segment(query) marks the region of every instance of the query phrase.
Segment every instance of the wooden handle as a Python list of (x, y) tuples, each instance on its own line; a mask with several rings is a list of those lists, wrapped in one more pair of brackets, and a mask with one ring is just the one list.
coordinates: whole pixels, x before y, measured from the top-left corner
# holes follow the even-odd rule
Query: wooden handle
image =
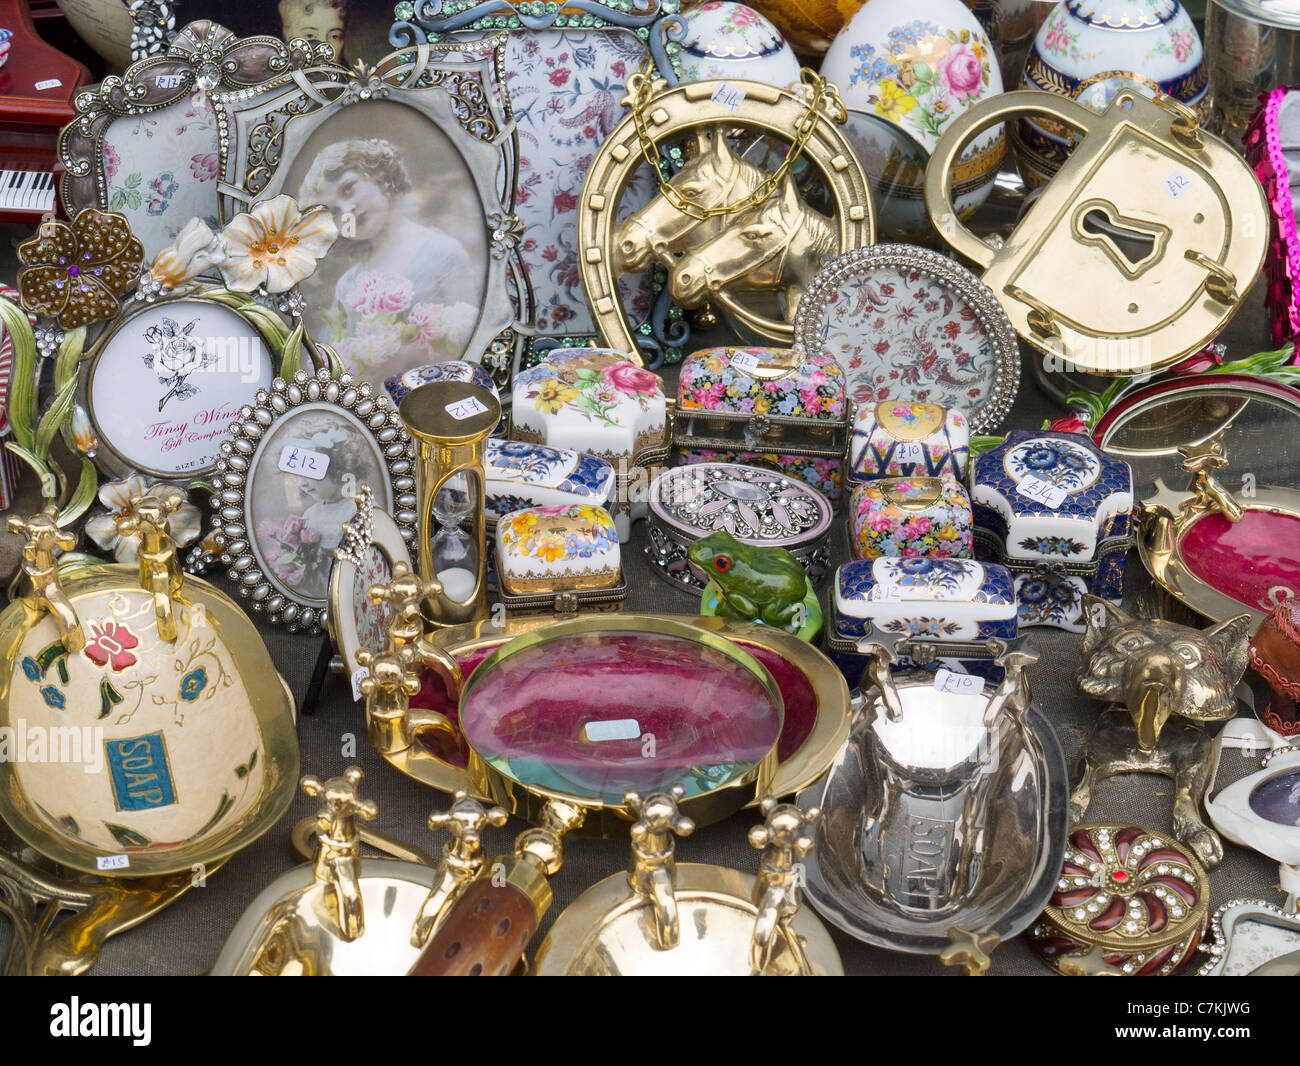
[(538, 917), (527, 894), (513, 884), (494, 886), (488, 878), (475, 880), (455, 904), (408, 974), (414, 976), (507, 976), (522, 957), (537, 927)]

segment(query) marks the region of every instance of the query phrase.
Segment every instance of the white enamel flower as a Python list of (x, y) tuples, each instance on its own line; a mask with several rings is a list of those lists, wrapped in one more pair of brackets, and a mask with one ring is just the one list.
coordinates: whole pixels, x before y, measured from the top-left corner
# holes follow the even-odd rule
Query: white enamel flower
[[(117, 521), (128, 514), (132, 497), (144, 495), (155, 483), (139, 475), (132, 475), (120, 481), (107, 483), (99, 489), (99, 501), (107, 509), (107, 513), (96, 514), (87, 521), (85, 528), (87, 535), (104, 550), (112, 552), (117, 562), (130, 563), (137, 561), (141, 534), (123, 536), (117, 532)], [(201, 529), (201, 515), (197, 506), (187, 502), (168, 517), (168, 531), (178, 547), (186, 545), (197, 539)]]
[(190, 220), (182, 229), (171, 245), (157, 254), (149, 267), (149, 276), (158, 283), (174, 288), (196, 277), (213, 266), (219, 267), (227, 260), (228, 252), (224, 235), (213, 232), (203, 220), (196, 218)]
[(317, 260), (323, 257), (338, 237), (338, 229), (328, 209), (319, 205), (301, 212), (293, 198), (283, 194), (258, 204), (248, 213), (240, 213), (223, 230), (230, 256), (221, 268), (227, 287), (236, 291), (250, 292), (263, 285), (270, 293), (284, 292), (310, 276), (315, 269)]

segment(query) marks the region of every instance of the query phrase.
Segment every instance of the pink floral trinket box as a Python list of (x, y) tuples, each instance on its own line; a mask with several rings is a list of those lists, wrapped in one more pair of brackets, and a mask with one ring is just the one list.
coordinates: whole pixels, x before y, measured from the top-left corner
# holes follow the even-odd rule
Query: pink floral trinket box
[(848, 433), (848, 409), (844, 372), (832, 357), (779, 348), (731, 347), (706, 349), (693, 353), (682, 363), (673, 428), (673, 447), (679, 465), (707, 462), (729, 462), (765, 466), (807, 483), (837, 504), (842, 497), (843, 457)]
[(971, 502), (963, 486), (949, 478), (911, 477), (880, 479), (856, 485), (850, 501), (851, 549), (857, 558), (895, 557), (970, 558), (973, 553), (973, 527)]
[(856, 410), (849, 450), (848, 478), (855, 482), (887, 477), (947, 477), (960, 482), (965, 481), (969, 458), (969, 421), (961, 411), (932, 403), (903, 400), (889, 400), (861, 406)]
[(516, 510), (505, 515), (497, 522), (495, 548), (498, 584), (507, 612), (552, 610), (562, 613), (590, 604), (611, 609), (625, 598), (627, 589), (622, 573), (620, 544), (614, 522), (606, 508), (590, 504), (561, 504)]

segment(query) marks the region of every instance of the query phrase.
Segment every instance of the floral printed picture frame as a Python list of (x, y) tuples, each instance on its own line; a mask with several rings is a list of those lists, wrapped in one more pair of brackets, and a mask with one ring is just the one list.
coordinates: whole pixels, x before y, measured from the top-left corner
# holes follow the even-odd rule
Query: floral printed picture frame
[(218, 216), (217, 183), (221, 141), (214, 101), (223, 93), (255, 94), (291, 80), (294, 72), (324, 61), (331, 54), (325, 46), (288, 45), (272, 37), (239, 38), (215, 22), (195, 21), (174, 37), (167, 51), (132, 64), (121, 77), (109, 76), (99, 86), (76, 95), (77, 116), (60, 134), (57, 153), (64, 168), (59, 195), (70, 216), (89, 206), (122, 214), (144, 246), (146, 261), (168, 246), (190, 218), (202, 218), (215, 228)]
[[(658, 75), (674, 86), (680, 78), (678, 39), (684, 31), (677, 0), (648, 0), (642, 5), (582, 2), (581, 12), (559, 5), (520, 6), (503, 0), (410, 0), (398, 4), (390, 39), (394, 45), (426, 41), (467, 41), (504, 29), (508, 38), (505, 52), (506, 84), (519, 133), (519, 177), (514, 207), (522, 225), (520, 250), (531, 292), (531, 350), (538, 356), (555, 347), (591, 342), (597, 331), (579, 275), (577, 228), (578, 198), (592, 155), (625, 114), (620, 102), (626, 80), (648, 56)], [(672, 304), (663, 279), (652, 270), (636, 280), (627, 298), (636, 317), (643, 358), (650, 367), (680, 360), (689, 338), (689, 327)], [(647, 199), (653, 192), (647, 181), (645, 189), (629, 188), (630, 205), (638, 194)]]
[(256, 203), (286, 193), (307, 204), (323, 203), (334, 212), (341, 236), (329, 258), (303, 286), (304, 322), (314, 338), (333, 347), (350, 374), (378, 384), (420, 364), (458, 359), (489, 364), (503, 382), (514, 371), (522, 346), (509, 284), (518, 262), (519, 222), (509, 211), (514, 192), (500, 176), (514, 173), (514, 136), (504, 96), (496, 87), (502, 37), (492, 47), (458, 50), (456, 59), (428, 45), (386, 57), (377, 67), (349, 70), (330, 64), (304, 72), (291, 84), (248, 100), (228, 96), (217, 103), (218, 120), (227, 132), (221, 157), (220, 210), (224, 220)]

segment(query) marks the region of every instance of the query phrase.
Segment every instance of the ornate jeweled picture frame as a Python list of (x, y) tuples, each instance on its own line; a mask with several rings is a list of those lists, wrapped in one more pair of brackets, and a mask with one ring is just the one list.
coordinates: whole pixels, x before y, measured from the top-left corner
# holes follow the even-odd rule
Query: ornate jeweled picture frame
[(137, 471), (153, 480), (182, 482), (204, 477), (214, 469), (230, 424), (259, 391), (268, 389), (280, 372), (289, 330), (276, 314), (246, 294), (206, 286), (151, 301), (127, 302), (84, 355), (79, 398), (90, 419), (94, 440), (91, 457), (103, 472), (117, 478)]
[(373, 586), (390, 582), (399, 563), (413, 573), (414, 565), (401, 529), (390, 514), (376, 506), (374, 491), (364, 484), (356, 497), (357, 511), (344, 527), (342, 542), (334, 553), (335, 561), (330, 575), (328, 625), (331, 640), (342, 657), (347, 675), (352, 677), (358, 670), (357, 652), (363, 648), (379, 655), (386, 647), (387, 625), (392, 613), (388, 603), (371, 601), (368, 594)]
[[(639, 4), (581, 3), (581, 11), (562, 5), (517, 5), (501, 0), (478, 2), (399, 2), (390, 39), (395, 47), (422, 41), (468, 41), (492, 31), (507, 30), (506, 81), (520, 141), (519, 176), (514, 208), (523, 226), (520, 247), (535, 310), (527, 321), (532, 327), (532, 348), (537, 352), (591, 338), (598, 330), (581, 283), (577, 231), (577, 209), (583, 178), (594, 152), (625, 115), (621, 103), (626, 81), (647, 58), (669, 85), (678, 82), (681, 24), (678, 0), (647, 0)], [(657, 285), (653, 269), (627, 279), (639, 335), (650, 366), (679, 359), (690, 332), (685, 322), (668, 314), (671, 304), (661, 276)], [(654, 190), (640, 177), (627, 192), (630, 205), (641, 206)]]
[(60, 185), (60, 198), (71, 216), (87, 206), (113, 211), (126, 217), (149, 259), (168, 245), (191, 218), (201, 218), (215, 226), (218, 214), (219, 133), (213, 102), (222, 93), (254, 94), (289, 81), (295, 71), (326, 61), (330, 53), (297, 41), (293, 47), (271, 37), (239, 38), (215, 22), (197, 21), (177, 33), (166, 52), (132, 64), (121, 77), (109, 76), (97, 87), (76, 95), (77, 117), (61, 132), (57, 149), (64, 171)]
[(910, 245), (883, 244), (857, 250), (826, 260), (799, 303), (794, 324), (794, 345), (811, 355), (828, 355), (844, 368), (850, 397), (860, 406), (891, 399), (927, 402), (966, 412), (972, 432), (985, 433), (1004, 419), (1016, 398), (1020, 368), (1018, 341), (1007, 315), (991, 291), (976, 276), (946, 256)]
[(247, 101), (228, 97), (216, 105), (222, 134), (221, 210), (225, 219), (255, 203), (287, 192), (302, 204), (324, 203), (334, 213), (341, 235), (329, 258), (300, 289), (307, 302), (303, 321), (314, 338), (334, 348), (348, 372), (377, 383), (429, 361), (460, 359), (509, 367), (516, 354), (516, 311), (508, 289), (509, 266), (519, 240), (519, 223), (502, 197), (498, 172), (513, 161), (513, 132), (498, 112), (494, 94), (483, 87), (497, 72), (490, 58), (454, 64), (426, 45), (382, 60), (377, 68), (349, 71), (330, 65), (306, 71), (290, 85)]
[(345, 525), (356, 512), (355, 498), (363, 484), (372, 487), (378, 507), (392, 515), (407, 544), (415, 537), (415, 486), (412, 442), (392, 403), (366, 382), (356, 382), (347, 373), (335, 378), (323, 369), (312, 376), (301, 370), (289, 381), (277, 377), (269, 390), (258, 391), (255, 404), (242, 409), (229, 439), (223, 442), (213, 481), (218, 506), (213, 537), (223, 550), (220, 556), (239, 592), (272, 622), (286, 624), (291, 631), (319, 632), (326, 620), (333, 550), (342, 543)]

